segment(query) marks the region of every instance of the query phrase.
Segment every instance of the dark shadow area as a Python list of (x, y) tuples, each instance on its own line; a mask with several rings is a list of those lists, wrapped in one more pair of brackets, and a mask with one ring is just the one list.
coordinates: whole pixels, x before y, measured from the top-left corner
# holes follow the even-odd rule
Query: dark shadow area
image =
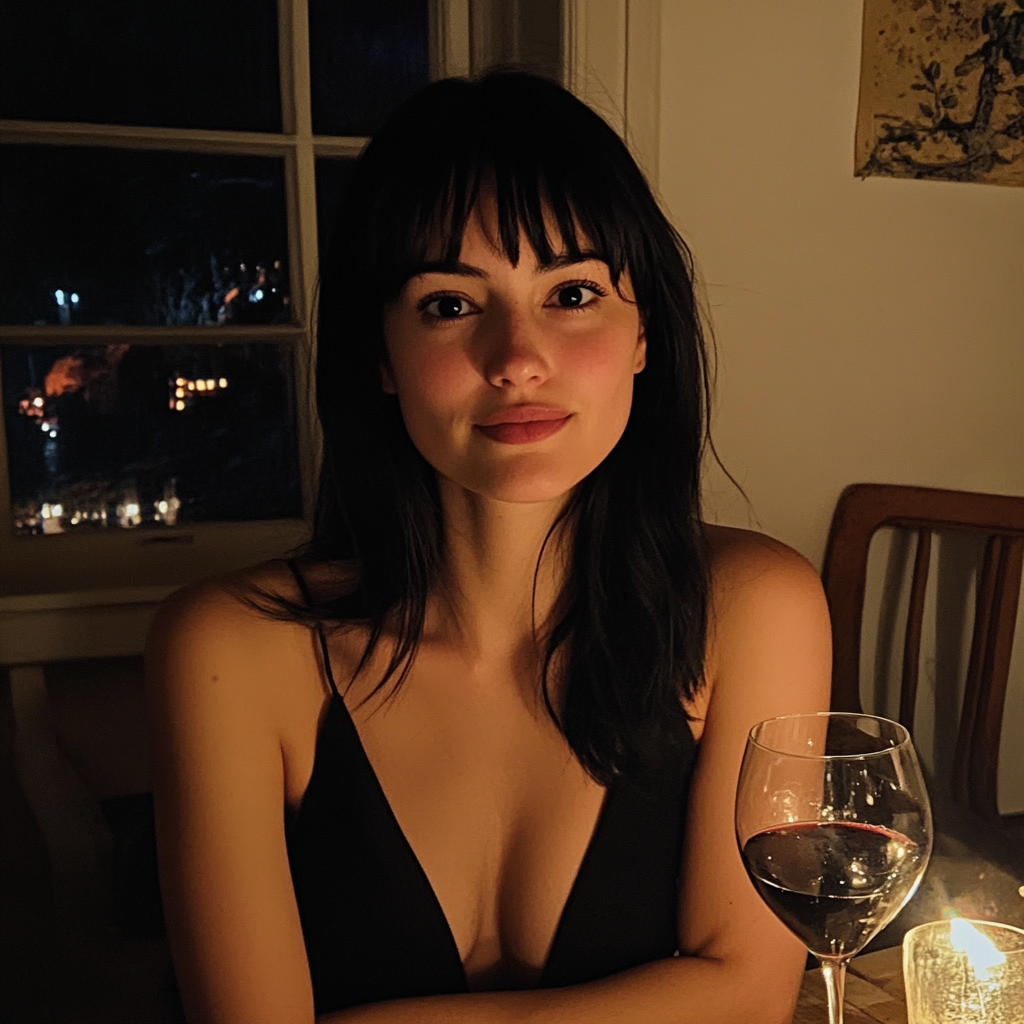
[[(151, 793), (128, 794), (95, 801), (97, 815), (108, 824), (113, 843), (77, 888), (57, 883), (50, 865), (50, 854), (20, 776), (33, 768), (18, 744), (10, 690), (5, 673), (0, 688), (0, 980), (0, 1020), (9, 1024), (179, 1024), (184, 1020), (163, 928), (157, 873)], [(84, 763), (73, 736), (69, 747), (62, 746), (68, 771), (85, 776), (90, 787), (103, 782), (103, 771)], [(59, 681), (54, 719), (60, 739), (61, 698)], [(136, 670), (135, 664), (113, 665), (126, 677)], [(90, 688), (88, 678), (79, 681), (84, 689)], [(139, 659), (115, 659), (119, 662), (134, 663)]]

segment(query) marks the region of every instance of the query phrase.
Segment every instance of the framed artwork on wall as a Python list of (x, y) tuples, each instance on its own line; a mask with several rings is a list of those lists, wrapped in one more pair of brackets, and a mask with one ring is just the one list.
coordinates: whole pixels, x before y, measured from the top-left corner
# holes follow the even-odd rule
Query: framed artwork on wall
[(1024, 186), (1024, 4), (1000, 0), (865, 0), (859, 108), (857, 120), (855, 174), (862, 177), (877, 176)]

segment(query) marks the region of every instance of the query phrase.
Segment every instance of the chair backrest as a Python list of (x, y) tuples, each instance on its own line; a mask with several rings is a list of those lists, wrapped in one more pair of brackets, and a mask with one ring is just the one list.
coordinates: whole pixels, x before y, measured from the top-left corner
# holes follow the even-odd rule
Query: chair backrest
[(984, 816), (998, 819), (997, 786), (1000, 736), (1024, 557), (1024, 497), (880, 484), (857, 484), (847, 487), (840, 496), (831, 525), (823, 574), (833, 630), (833, 711), (861, 711), (859, 658), (869, 548), (872, 536), (882, 526), (904, 527), (918, 533), (904, 645), (899, 719), (908, 729), (912, 729), (916, 704), (922, 624), (933, 530), (969, 531), (987, 536), (983, 560), (977, 583), (973, 635), (953, 768), (953, 789), (956, 797)]

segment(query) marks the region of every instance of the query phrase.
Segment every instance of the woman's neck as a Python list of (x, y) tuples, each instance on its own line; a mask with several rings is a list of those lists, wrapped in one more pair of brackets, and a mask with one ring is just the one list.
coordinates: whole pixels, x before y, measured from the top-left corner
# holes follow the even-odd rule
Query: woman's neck
[(438, 481), (445, 518), (445, 563), (441, 584), (430, 603), (424, 638), (453, 645), (470, 661), (480, 665), (510, 658), (518, 662), (528, 651), (536, 653), (535, 630), (544, 626), (563, 581), (565, 558), (562, 530), (551, 531), (566, 500), (523, 504), (495, 501), (467, 491), (443, 479)]

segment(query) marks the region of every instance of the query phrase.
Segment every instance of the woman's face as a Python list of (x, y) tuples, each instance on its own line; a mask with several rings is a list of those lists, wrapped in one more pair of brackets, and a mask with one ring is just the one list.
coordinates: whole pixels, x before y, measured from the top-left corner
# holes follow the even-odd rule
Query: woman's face
[(384, 390), (397, 395), (408, 433), (421, 454), (443, 477), (475, 494), (506, 502), (542, 502), (563, 496), (607, 456), (625, 429), (631, 406), (634, 375), (645, 367), (645, 338), (627, 277), (620, 278), (621, 297), (613, 286), (608, 266), (598, 259), (556, 260), (552, 266), (540, 267), (526, 237), (521, 238), (519, 265), (513, 267), (493, 241), (498, 235), (492, 205), (485, 202), (466, 227), (458, 266), (432, 269), (409, 280), (396, 301), (385, 311), (385, 334), (389, 363), (382, 371)]

